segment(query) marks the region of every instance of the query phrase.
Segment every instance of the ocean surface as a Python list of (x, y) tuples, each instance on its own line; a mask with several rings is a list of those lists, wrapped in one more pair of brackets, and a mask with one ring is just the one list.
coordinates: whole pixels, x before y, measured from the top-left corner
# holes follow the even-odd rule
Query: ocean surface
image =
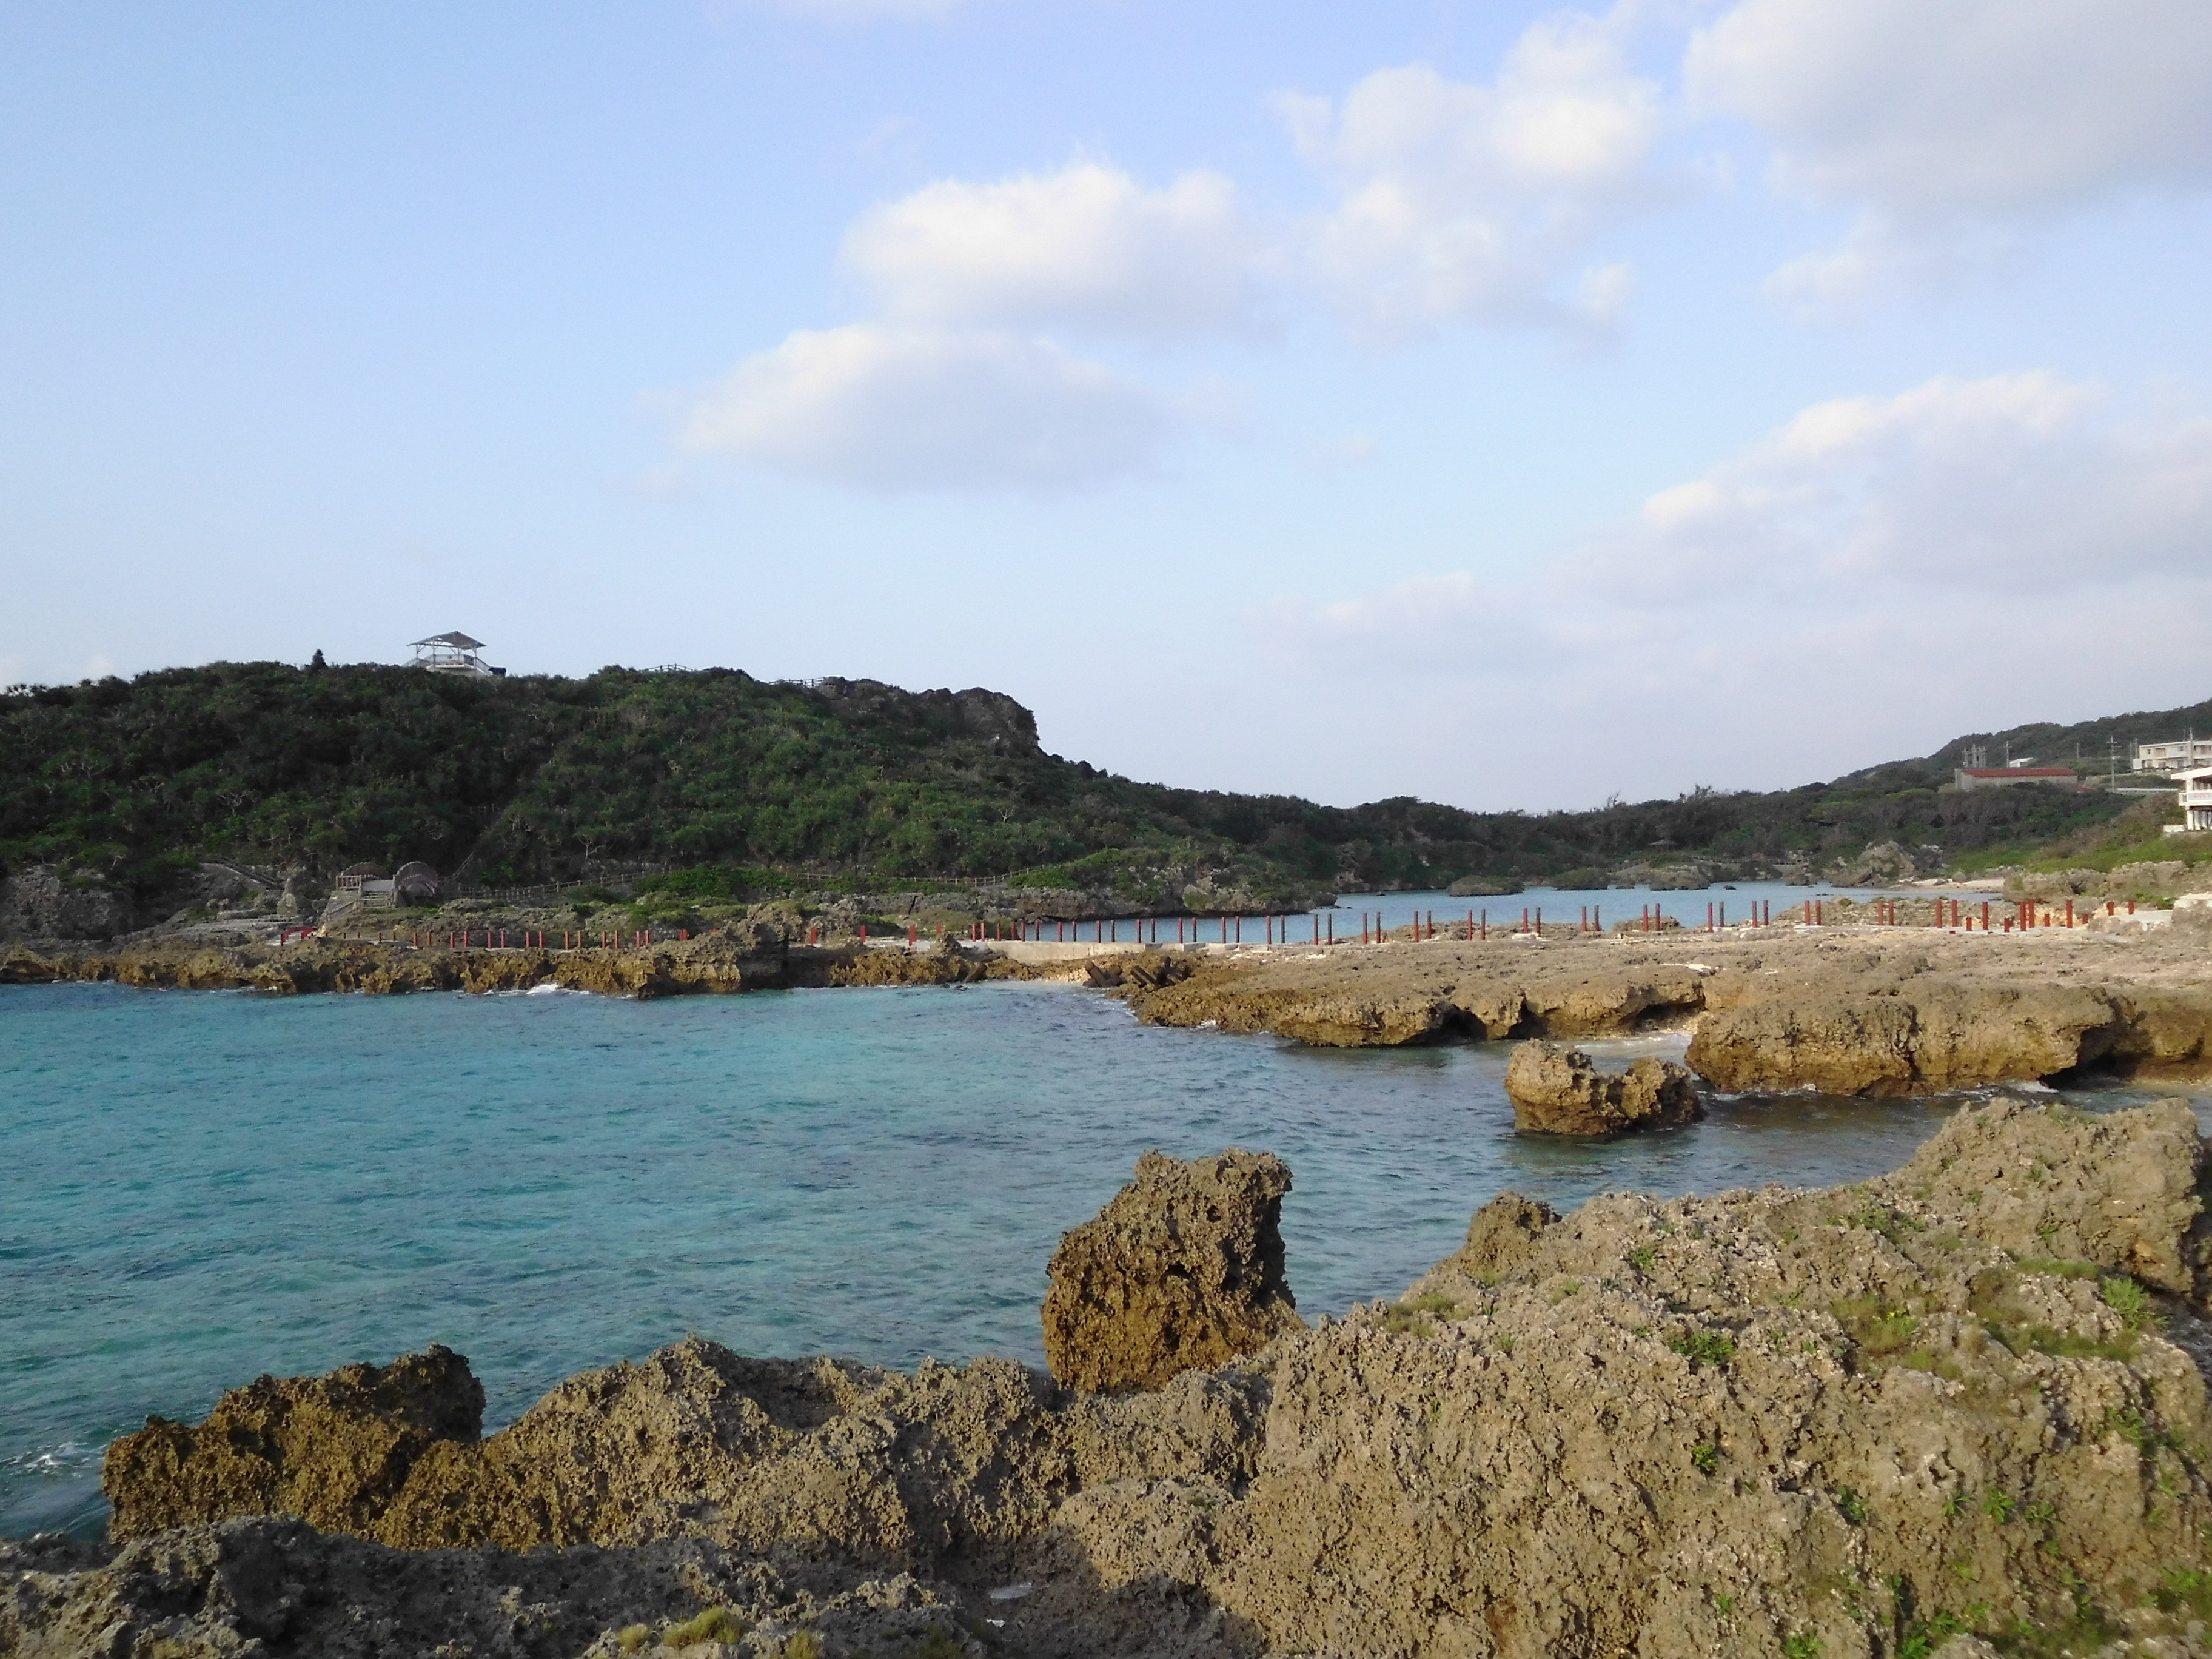
[[(890, 1366), (997, 1352), (1041, 1362), (1037, 1310), (1057, 1238), (1109, 1198), (1147, 1146), (1190, 1157), (1234, 1144), (1279, 1152), (1296, 1174), (1283, 1213), (1291, 1286), (1308, 1316), (1397, 1292), (1461, 1242), (1471, 1211), (1508, 1188), (1569, 1206), (1601, 1190), (1710, 1192), (1771, 1181), (1828, 1185), (1899, 1164), (1956, 1103), (1850, 1103), (1804, 1095), (1722, 1103), (1702, 1126), (1594, 1146), (1516, 1136), (1503, 1089), (1503, 1045), (1347, 1052), (1305, 1049), (1273, 1038), (1142, 1027), (1115, 1001), (1069, 986), (793, 991), (637, 1003), (569, 995), (270, 998), (246, 993), (143, 993), (93, 984), (0, 988), (0, 1534), (102, 1525), (97, 1464), (106, 1442), (154, 1413), (191, 1419), (257, 1373), (305, 1374), (443, 1341), (471, 1357), (489, 1393), (488, 1428), (507, 1422), (558, 1379), (699, 1332), (754, 1354), (831, 1353)], [(1615, 1054), (1678, 1050), (1679, 1038), (1591, 1046)], [(2087, 1103), (2114, 1106), (2142, 1097), (2112, 1090)]]

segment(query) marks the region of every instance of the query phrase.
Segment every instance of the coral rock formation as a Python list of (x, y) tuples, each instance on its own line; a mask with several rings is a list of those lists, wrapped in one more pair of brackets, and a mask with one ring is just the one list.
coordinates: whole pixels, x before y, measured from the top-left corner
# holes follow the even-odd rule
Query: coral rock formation
[(1550, 1206), (1508, 1191), (1478, 1210), (1470, 1222), (1464, 1247), (1449, 1263), (1480, 1283), (1494, 1283), (1505, 1273), (1521, 1266), (1534, 1252), (1543, 1231), (1561, 1218)]
[(198, 1429), (159, 1418), (109, 1446), (102, 1480), (114, 1506), (111, 1529), (118, 1539), (262, 1512), (295, 1515), (325, 1530), (368, 1534), (398, 1496), (422, 1453), (439, 1442), (475, 1442), (480, 1431), (485, 1395), (465, 1359), (441, 1346), (385, 1365), (355, 1364), (320, 1377), (280, 1379), (266, 1375), (225, 1395)]
[[(804, 1630), (831, 1652), (982, 1656), (945, 1589), (912, 1577), (769, 1565), (697, 1539), (665, 1540), (618, 1553), (586, 1547), (519, 1555), (490, 1549), (424, 1557), (315, 1530), (297, 1519), (257, 1516), (160, 1534), (120, 1547), (78, 1544), (49, 1534), (0, 1546), (0, 1652), (24, 1659), (74, 1659), (120, 1654), (167, 1659), (386, 1659), (415, 1655), (520, 1659), (580, 1654), (658, 1659), (688, 1648), (693, 1656), (793, 1652), (788, 1638)], [(707, 1631), (732, 1645), (697, 1647)]]
[(1259, 1349), (1284, 1331), (1302, 1328), (1284, 1273), (1284, 1249), (1279, 1229), (1280, 1200), (1292, 1185), (1290, 1168), (1273, 1155), (1234, 1150), (1186, 1163), (1149, 1150), (1139, 1159), (1134, 1177), (1092, 1220), (1065, 1235), (1048, 1268), (1051, 1285), (1042, 1309), (1045, 1352), (1054, 1376), (1066, 1386), (1091, 1390), (1154, 1389), (1191, 1367), (1212, 1367)]
[[(2013, 1652), (2083, 1652), (2121, 1635), (2142, 1655), (2202, 1652), (2191, 1624), (2212, 1581), (2212, 1406), (2192, 1351), (2212, 1349), (2198, 1304), (2208, 1250), (2202, 1141), (2181, 1102), (2095, 1116), (2004, 1101), (1959, 1115), (1893, 1176), (1826, 1192), (1768, 1188), (1692, 1200), (1605, 1195), (1563, 1217), (1509, 1194), (1475, 1216), (1466, 1245), (1407, 1291), (1148, 1394), (1071, 1394), (1002, 1359), (903, 1376), (835, 1364), (747, 1360), (699, 1340), (565, 1383), (506, 1431), (471, 1439), (465, 1388), (394, 1389), (407, 1367), (223, 1403), (184, 1458), (166, 1425), (124, 1443), (109, 1466), (120, 1547), (5, 1546), (0, 1652), (155, 1651), (184, 1659), (380, 1651), (570, 1652), (592, 1626), (726, 1602), (738, 1622), (842, 1607), (852, 1626), (819, 1625), (825, 1659), (910, 1648), (883, 1620), (989, 1616), (992, 1650), (1039, 1657), (1389, 1654), (1404, 1658), (1929, 1653), (1969, 1630)], [(462, 1547), (412, 1557), (283, 1522), (237, 1521), (123, 1540), (136, 1524), (302, 1491), (385, 1545)], [(1170, 1218), (1200, 1219), (1194, 1168), (1163, 1161), (1123, 1247), (1149, 1238), (1157, 1275)], [(410, 1408), (456, 1431), (417, 1449), (395, 1495), (387, 1448), (424, 1424), (365, 1428)], [(1235, 1153), (1256, 1215), (1285, 1177)], [(332, 1455), (304, 1444), (307, 1404), (332, 1414)], [(779, 1652), (787, 1622), (748, 1632), (740, 1651)], [(195, 1487), (195, 1459), (230, 1472)]]
[(1515, 1109), (1516, 1127), (1523, 1131), (1581, 1136), (1607, 1135), (1634, 1129), (1676, 1126), (1698, 1120), (1703, 1113), (1690, 1073), (1680, 1066), (1649, 1057), (1638, 1059), (1625, 1073), (1600, 1072), (1579, 1048), (1563, 1048), (1549, 1042), (1530, 1042), (1516, 1046), (1508, 1067), (1504, 1086)]

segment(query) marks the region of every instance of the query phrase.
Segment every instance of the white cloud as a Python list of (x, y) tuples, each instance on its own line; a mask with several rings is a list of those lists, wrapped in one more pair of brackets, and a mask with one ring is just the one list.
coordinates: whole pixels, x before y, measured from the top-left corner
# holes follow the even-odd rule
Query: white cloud
[(1777, 184), (1818, 204), (1859, 208), (1866, 216), (1843, 249), (1795, 262), (1776, 276), (1777, 297), (1820, 309), (1848, 306), (1899, 264), (1923, 258), (1964, 224), (2021, 220), (2146, 187), (2201, 185), (2212, 178), (2212, 6), (2191, 0), (1744, 0), (1692, 36), (1684, 63), (1685, 94), (1695, 112), (1745, 117), (1771, 138)]
[(2153, 574), (2212, 574), (2212, 422), (2201, 416), (2133, 422), (2114, 419), (2100, 389), (2039, 371), (1966, 381), (1941, 377), (1894, 397), (1837, 399), (1807, 409), (1771, 437), (1703, 477), (1653, 495), (1638, 522), (1589, 556), (1592, 568), (1646, 588), (1648, 598), (1723, 585), (1734, 592), (1834, 600), (1866, 590), (2054, 595)]
[(1148, 466), (1163, 442), (1168, 421), (1161, 402), (1103, 365), (1079, 359), (1050, 341), (998, 331), (861, 325), (794, 333), (775, 348), (747, 358), (690, 413), (682, 443), (691, 454), (721, 453), (816, 479), (886, 491), (942, 488), (1013, 488), (1043, 490), (1089, 487)]
[[(1496, 739), (1485, 756), (1553, 784), (1553, 799), (1597, 799), (1610, 787), (1682, 787), (1687, 767), (1716, 781), (1778, 784), (1928, 749), (1960, 729), (2181, 698), (2203, 678), (2181, 641), (2212, 632), (2212, 421), (2196, 410), (2120, 410), (2101, 389), (2039, 372), (1972, 380), (1936, 379), (1894, 396), (1846, 398), (1814, 405), (1720, 466), (1651, 495), (1639, 513), (1508, 583), (1460, 573), (1426, 576), (1332, 605), (1285, 599), (1258, 614), (1259, 630), (1346, 720), (1419, 707), (1444, 726), (1488, 723)], [(1568, 793), (1564, 755), (1605, 758), (1586, 795)], [(1434, 689), (1409, 694), (1409, 676)]]
[(1289, 94), (1276, 101), (1300, 153), (1334, 182), (1338, 200), (1310, 229), (1310, 268), (1358, 329), (1388, 337), (1447, 320), (1574, 325), (1607, 320), (1626, 297), (1628, 272), (1620, 265), (1583, 274), (1579, 295), (1563, 299), (1559, 292), (1603, 224), (1651, 191), (1648, 162), (1663, 125), (1659, 88), (1627, 65), (1621, 21), (1568, 11), (1538, 21), (1520, 36), (1491, 86), (1454, 82), (1424, 64), (1378, 70), (1358, 82), (1338, 106), (1325, 99)]
[(1258, 236), (1240, 214), (1234, 183), (1215, 172), (1188, 172), (1162, 189), (1146, 189), (1119, 168), (1083, 161), (1048, 174), (1029, 174), (988, 184), (947, 179), (863, 214), (846, 233), (841, 259), (844, 270), (872, 289), (888, 315), (907, 320), (999, 327), (1067, 327), (1157, 337), (1244, 327), (1252, 313)]

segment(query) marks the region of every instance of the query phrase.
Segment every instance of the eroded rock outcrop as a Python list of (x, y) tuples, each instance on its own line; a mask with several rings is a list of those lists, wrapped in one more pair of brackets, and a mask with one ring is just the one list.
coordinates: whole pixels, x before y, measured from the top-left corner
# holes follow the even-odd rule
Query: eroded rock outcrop
[(127, 897), (98, 883), (65, 878), (53, 866), (25, 865), (0, 876), (0, 937), (106, 940), (133, 925), (132, 908)]
[[(2189, 1600), (2212, 1567), (2207, 1386), (2185, 1347), (2212, 1338), (2188, 1303), (2160, 1296), (2197, 1273), (2203, 1149), (2181, 1103), (2094, 1117), (2008, 1101), (1960, 1115), (1895, 1176), (1825, 1193), (1769, 1188), (1692, 1200), (1607, 1195), (1564, 1217), (1509, 1195), (1477, 1213), (1466, 1245), (1407, 1291), (1149, 1394), (1069, 1394), (1004, 1360), (900, 1376), (832, 1364), (747, 1360), (701, 1341), (569, 1382), (501, 1435), (434, 1440), (360, 1531), (399, 1543), (568, 1547), (490, 1569), (477, 1556), (403, 1558), (292, 1531), (279, 1550), (295, 1637), (254, 1632), (270, 1655), (313, 1651), (308, 1626), (370, 1628), (377, 1617), (475, 1631), (487, 1571), (516, 1589), (514, 1630), (574, 1628), (558, 1571), (589, 1583), (610, 1559), (663, 1572), (672, 1538), (715, 1546), (691, 1559), (715, 1585), (761, 1556), (842, 1595), (907, 1565), (978, 1602), (981, 1586), (1024, 1583), (1030, 1593), (986, 1607), (1006, 1651), (1047, 1656), (1379, 1654), (1552, 1659), (1552, 1656), (1923, 1652), (1961, 1628), (2005, 1637), (2007, 1651), (2057, 1651), (2125, 1632), (2143, 1653), (2192, 1653)], [(1, 1634), (25, 1652), (61, 1631), (147, 1630), (227, 1617), (207, 1552), (275, 1535), (253, 1522), (152, 1535), (108, 1568), (17, 1567)], [(380, 1589), (320, 1564), (369, 1559)], [(120, 1457), (112, 1467), (173, 1481), (157, 1459)], [(115, 1492), (120, 1520), (161, 1506)], [(830, 1636), (827, 1659), (848, 1659), (858, 1634)], [(579, 1540), (635, 1547), (613, 1557), (579, 1552)]]
[(1625, 1073), (1601, 1072), (1582, 1050), (1541, 1042), (1518, 1044), (1509, 1064), (1504, 1086), (1514, 1107), (1516, 1127), (1526, 1132), (1600, 1137), (1636, 1129), (1672, 1127), (1696, 1121), (1703, 1113), (1690, 1073), (1679, 1065), (1647, 1056), (1636, 1060)]
[(2050, 984), (2016, 988), (1954, 983), (1919, 975), (1902, 984), (1793, 988), (1790, 995), (1709, 1012), (1700, 1023), (1687, 1056), (1691, 1067), (1723, 1091), (1738, 1091), (1808, 1086), (1823, 1092), (1849, 1095), (1907, 1095), (2048, 1077), (2095, 1062), (2112, 1052), (2122, 1022), (2110, 996), (2093, 988)]
[[(747, 1622), (844, 1597), (853, 1626), (821, 1625), (828, 1659), (895, 1638), (860, 1609), (898, 1596), (911, 1632), (938, 1594), (1006, 1620), (990, 1639), (1030, 1655), (1656, 1655), (1926, 1652), (1963, 1627), (2039, 1652), (2124, 1632), (2144, 1652), (2190, 1653), (2188, 1595), (2207, 1569), (2212, 1406), (2185, 1346), (2210, 1336), (2188, 1303), (2158, 1298), (2197, 1273), (2202, 1144), (2181, 1103), (2098, 1117), (2007, 1101), (1958, 1116), (1896, 1176), (1830, 1192), (1732, 1192), (1711, 1199), (1596, 1198), (1565, 1218), (1508, 1194), (1474, 1215), (1466, 1245), (1398, 1298), (1281, 1335), (1258, 1354), (1142, 1395), (1066, 1394), (1005, 1359), (898, 1376), (841, 1364), (749, 1360), (697, 1340), (568, 1382), (499, 1436), (436, 1437), (380, 1507), (368, 1486), (336, 1505), (383, 1540), (545, 1553), (406, 1557), (264, 1521), (155, 1534), (104, 1564), (15, 1551), (0, 1646), (45, 1653), (121, 1625), (183, 1655), (355, 1651), (346, 1631), (485, 1631), (477, 1652), (536, 1652), (516, 1632), (556, 1632), (566, 1653), (583, 1630), (722, 1598)], [(204, 1432), (195, 1455), (292, 1463), (297, 1438)], [(284, 1395), (380, 1417), (383, 1382)], [(173, 1463), (120, 1453), (110, 1465), (148, 1483), (186, 1480)], [(118, 1522), (182, 1508), (112, 1488)], [(242, 1503), (277, 1486), (239, 1474), (218, 1486)], [(744, 1642), (769, 1653), (789, 1624), (763, 1624)], [(517, 1620), (499, 1647), (486, 1597)], [(223, 1425), (270, 1421), (225, 1401)], [(1027, 1583), (1020, 1598), (981, 1601), (994, 1583)], [(623, 1572), (647, 1587), (620, 1605)]]
[(637, 949), (592, 948), (578, 950), (422, 948), (339, 939), (307, 940), (280, 947), (252, 943), (221, 946), (184, 941), (153, 941), (122, 950), (75, 947), (58, 941), (0, 949), (0, 985), (93, 980), (149, 989), (249, 989), (277, 994), (328, 993), (399, 994), (422, 991), (461, 991), (481, 994), (548, 988), (641, 999), (696, 994), (726, 994), (799, 983), (830, 984), (838, 967), (856, 955), (853, 949), (808, 949), (748, 930), (732, 930)]
[(1042, 1310), (1045, 1354), (1054, 1377), (1067, 1387), (1103, 1391), (1155, 1389), (1191, 1367), (1212, 1367), (1260, 1349), (1282, 1332), (1303, 1328), (1285, 1277), (1279, 1208), (1292, 1182), (1289, 1167), (1273, 1155), (1234, 1150), (1186, 1163), (1149, 1150), (1139, 1159), (1134, 1177), (1092, 1220), (1064, 1235), (1048, 1269), (1051, 1284)]
[(1543, 1231), (1560, 1219), (1559, 1213), (1547, 1204), (1508, 1191), (1480, 1208), (1472, 1218), (1463, 1249), (1448, 1261), (1479, 1283), (1490, 1284), (1523, 1264), (1534, 1254)]
[(385, 1365), (355, 1364), (319, 1377), (279, 1379), (267, 1375), (224, 1395), (205, 1422), (196, 1428), (159, 1418), (109, 1446), (102, 1481), (113, 1505), (112, 1533), (119, 1539), (264, 1512), (298, 1516), (322, 1529), (372, 1535), (426, 1450), (440, 1443), (474, 1443), (480, 1431), (485, 1395), (465, 1359), (441, 1346)]
[[(662, 1659), (674, 1651), (775, 1654), (802, 1631), (833, 1654), (922, 1652), (983, 1659), (956, 1592), (915, 1578), (769, 1563), (696, 1539), (662, 1540), (617, 1553), (586, 1547), (514, 1554), (490, 1549), (420, 1557), (353, 1538), (324, 1534), (294, 1518), (252, 1517), (159, 1534), (118, 1547), (79, 1544), (52, 1535), (0, 1543), (0, 1651), (20, 1659), (74, 1659), (124, 1654), (167, 1659), (394, 1659), (395, 1656), (477, 1656), (478, 1659), (538, 1659), (552, 1654)], [(696, 1644), (722, 1638), (729, 1645), (712, 1650)]]
[[(1193, 1370), (1164, 1392), (1125, 1399), (1062, 1396), (1046, 1378), (1010, 1360), (984, 1359), (961, 1369), (927, 1362), (911, 1376), (836, 1362), (753, 1359), (694, 1337), (647, 1358), (569, 1378), (504, 1431), (477, 1439), (476, 1419), (436, 1402), (482, 1398), (465, 1360), (441, 1350), (311, 1379), (263, 1379), (226, 1395), (198, 1430), (159, 1420), (111, 1445), (103, 1474), (118, 1541), (256, 1512), (297, 1513), (325, 1528), (410, 1549), (635, 1545), (656, 1538), (697, 1534), (738, 1549), (780, 1549), (890, 1568), (1006, 1543), (1042, 1528), (1057, 1503), (1084, 1480), (1175, 1478), (1203, 1468), (1229, 1478), (1247, 1460), (1261, 1392), (1251, 1379)], [(429, 1376), (434, 1388), (394, 1387), (390, 1379)]]

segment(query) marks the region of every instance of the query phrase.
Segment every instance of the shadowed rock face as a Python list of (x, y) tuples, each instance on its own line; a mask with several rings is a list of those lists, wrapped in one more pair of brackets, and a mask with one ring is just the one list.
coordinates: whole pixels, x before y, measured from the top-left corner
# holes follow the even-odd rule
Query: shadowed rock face
[(198, 1429), (150, 1417), (144, 1430), (112, 1443), (105, 1459), (102, 1483), (114, 1505), (111, 1532), (118, 1539), (262, 1512), (296, 1515), (325, 1530), (370, 1534), (427, 1450), (440, 1443), (474, 1443), (480, 1433), (485, 1394), (465, 1358), (440, 1346), (385, 1365), (354, 1364), (320, 1377), (279, 1379), (267, 1375), (225, 1395)]
[[(279, 1503), (302, 1491), (365, 1536), (417, 1550), (434, 1545), (538, 1552), (507, 1559), (377, 1550), (261, 1522), (161, 1531), (102, 1555), (0, 1546), (0, 1653), (267, 1656), (427, 1650), (465, 1634), (479, 1655), (568, 1652), (597, 1625), (689, 1611), (674, 1585), (740, 1611), (805, 1620), (802, 1574), (853, 1626), (821, 1624), (829, 1658), (912, 1650), (860, 1603), (917, 1570), (965, 1617), (1005, 1619), (993, 1650), (1038, 1659), (1387, 1653), (1405, 1659), (1926, 1651), (1947, 1618), (2015, 1638), (2008, 1650), (2074, 1651), (2077, 1597), (2142, 1638), (2135, 1650), (2197, 1652), (2145, 1597), (2172, 1571), (2211, 1571), (2212, 1488), (2197, 1449), (2212, 1443), (2212, 1404), (2191, 1350), (2212, 1347), (2199, 1308), (2207, 1249), (2197, 1128), (2178, 1101), (2099, 1117), (2006, 1102), (1959, 1114), (1902, 1170), (1855, 1187), (1659, 1200), (1601, 1196), (1565, 1216), (1507, 1194), (1470, 1224), (1465, 1248), (1398, 1301), (1286, 1331), (1260, 1352), (1151, 1393), (1071, 1394), (1004, 1360), (914, 1374), (743, 1358), (697, 1340), (563, 1383), (507, 1431), (475, 1439), (451, 1356), (240, 1390), (198, 1431), (156, 1424), (110, 1458), (118, 1536), (151, 1517)], [(1158, 1171), (1128, 1218), (1129, 1255), (1204, 1217), (1195, 1172), (1222, 1159)], [(386, 1448), (429, 1422), (453, 1428), (415, 1455), (397, 1493)], [(308, 1411), (325, 1410), (336, 1450), (307, 1443)], [(1028, 1583), (1031, 1593), (994, 1602), (985, 1587)], [(1249, 1172), (1278, 1199), (1287, 1172)]]
[(1670, 1127), (1698, 1120), (1703, 1111), (1689, 1073), (1680, 1066), (1648, 1057), (1637, 1060), (1625, 1073), (1599, 1072), (1583, 1052), (1545, 1042), (1525, 1042), (1516, 1046), (1508, 1068), (1505, 1088), (1515, 1109), (1516, 1127), (1526, 1132), (1599, 1137), (1640, 1128)]
[(1284, 1249), (1279, 1229), (1280, 1200), (1292, 1185), (1290, 1168), (1274, 1155), (1231, 1151), (1186, 1163), (1149, 1150), (1139, 1158), (1133, 1180), (1092, 1220), (1065, 1235), (1048, 1268), (1051, 1284), (1042, 1310), (1045, 1351), (1054, 1376), (1066, 1387), (1105, 1391), (1157, 1389), (1186, 1369), (1219, 1365), (1302, 1325), (1284, 1274)]
[(0, 1543), (0, 1652), (16, 1659), (76, 1659), (125, 1654), (144, 1659), (395, 1659), (400, 1656), (477, 1656), (479, 1659), (539, 1659), (580, 1654), (668, 1659), (662, 1642), (622, 1644), (618, 1632), (639, 1626), (658, 1633), (694, 1620), (703, 1606), (725, 1611), (720, 1634), (748, 1633), (752, 1645), (690, 1649), (693, 1657), (777, 1653), (791, 1631), (808, 1629), (835, 1655), (984, 1652), (961, 1641), (957, 1600), (913, 1577), (769, 1565), (697, 1539), (667, 1539), (621, 1552), (586, 1547), (515, 1554), (489, 1549), (421, 1558), (363, 1540), (320, 1533), (294, 1518), (254, 1516), (159, 1534), (120, 1547), (81, 1544), (50, 1534)]
[(1452, 1261), (1465, 1273), (1480, 1282), (1492, 1283), (1525, 1262), (1536, 1250), (1541, 1233), (1561, 1218), (1550, 1206), (1508, 1191), (1478, 1210), (1471, 1220), (1464, 1248)]

